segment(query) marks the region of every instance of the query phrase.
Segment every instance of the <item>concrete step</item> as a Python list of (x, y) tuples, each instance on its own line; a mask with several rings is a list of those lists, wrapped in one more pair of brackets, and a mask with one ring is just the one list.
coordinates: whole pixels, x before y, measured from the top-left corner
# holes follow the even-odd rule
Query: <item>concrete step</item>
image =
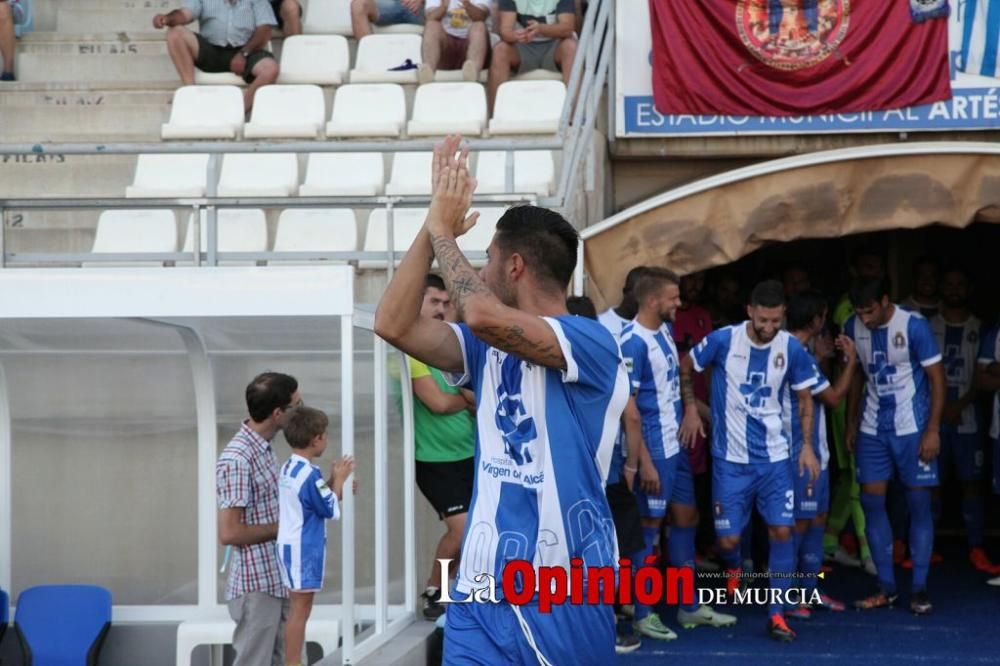
[(138, 84), (149, 82), (178, 82), (177, 72), (166, 53), (126, 53), (41, 53), (27, 52), (19, 55), (16, 68), (19, 80), (30, 82), (95, 82), (132, 81)]
[(89, 252), (93, 245), (96, 227), (96, 223), (89, 229), (66, 230), (62, 229), (41, 229), (7, 228), (6, 235), (7, 251), (18, 253), (34, 253), (38, 252), (67, 253)]
[[(48, 154), (44, 155), (0, 155), (0, 198), (69, 197), (123, 196), (126, 188), (132, 181), (137, 159), (135, 155), (71, 155)], [(61, 227), (65, 213), (31, 213), (35, 215), (51, 215), (53, 224)]]
[(80, 2), (75, 0), (60, 5), (57, 15), (56, 32), (67, 33), (100, 32), (111, 30), (134, 31), (153, 31), (152, 18), (159, 13), (165, 13), (175, 8), (177, 3), (160, 0), (152, 0), (148, 3), (156, 7), (145, 7), (146, 1), (122, 2), (117, 1), (101, 2), (98, 7), (93, 3)]
[(59, 90), (44, 90), (18, 89), (10, 90), (4, 88), (4, 94), (0, 96), (0, 114), (7, 107), (22, 107), (26, 106), (39, 107), (74, 107), (84, 112), (90, 108), (95, 107), (150, 105), (160, 107), (169, 105), (173, 96), (173, 89), (155, 90), (81, 90), (77, 89)]
[(126, 105), (82, 107), (56, 105), (45, 107), (17, 106), (12, 105), (0, 107), (0, 125), (3, 129), (3, 141), (8, 142), (38, 142), (159, 141), (161, 124), (168, 119), (168, 107), (164, 104)]

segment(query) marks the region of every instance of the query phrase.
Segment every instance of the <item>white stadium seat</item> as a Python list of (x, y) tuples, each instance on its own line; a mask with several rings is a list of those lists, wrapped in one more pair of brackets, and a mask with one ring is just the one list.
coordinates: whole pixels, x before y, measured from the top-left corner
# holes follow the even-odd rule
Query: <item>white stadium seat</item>
[(400, 152), (394, 154), (390, 180), (386, 187), (386, 195), (430, 195), (432, 188), (431, 180), (433, 152)]
[(278, 84), (303, 84), (340, 85), (349, 69), (349, 52), (347, 39), (339, 35), (297, 35), (285, 38), (282, 49)]
[(383, 194), (385, 177), (383, 157), (381, 153), (312, 153), (309, 157), (305, 180), (299, 190), (299, 196), (376, 196)]
[[(217, 211), (217, 252), (267, 252), (267, 225), (264, 211), (260, 209), (223, 209)], [(189, 215), (182, 252), (193, 253), (194, 249), (193, 224), (194, 214)], [(200, 210), (200, 252), (206, 253), (208, 245), (207, 227), (207, 211)], [(226, 266), (249, 266), (256, 265), (256, 261), (225, 261), (218, 264)], [(193, 263), (185, 261), (176, 265)]]
[(260, 154), (246, 153), (244, 154), (229, 154), (224, 157), (217, 192), (219, 197), (275, 197), (292, 196), (298, 191), (298, 159), (295, 154), (283, 153), (268, 153)]
[(388, 71), (410, 60), (415, 66), (420, 64), (422, 36), (414, 34), (391, 34), (373, 34), (364, 37), (359, 41), (355, 65), (350, 74), (350, 82), (355, 83), (390, 82), (395, 83), (417, 83), (417, 68), (403, 71)]
[(552, 134), (557, 131), (560, 117), (566, 96), (566, 89), (562, 81), (507, 81), (498, 88), (493, 117), (489, 124), (490, 135), (515, 134), (532, 134), (539, 133)]
[(408, 124), (408, 135), (413, 136), (440, 136), (455, 133), (471, 136), (481, 135), (486, 123), (487, 114), (485, 88), (478, 83), (464, 82), (460, 83), (430, 83), (419, 87), (416, 92), (412, 119)]
[[(402, 253), (407, 251), (423, 225), (427, 214), (427, 209), (397, 208), (393, 210), (394, 251)], [(369, 218), (363, 249), (366, 252), (386, 252), (388, 248), (387, 215), (387, 209), (381, 208), (372, 211)], [(377, 268), (386, 266), (386, 259), (364, 260), (359, 262), (359, 268)], [(397, 266), (400, 260), (396, 258)]]
[(231, 86), (185, 86), (176, 90), (173, 99), (169, 123), (162, 125), (161, 132), (162, 139), (231, 139), (238, 138), (243, 129), (244, 121), (243, 94), (238, 88)]
[(331, 138), (358, 137), (399, 137), (406, 122), (406, 106), (404, 92), (402, 86), (395, 84), (361, 84), (342, 86), (336, 90), (330, 120), (326, 128), (326, 137)]
[(513, 76), (511, 80), (520, 81), (547, 81), (545, 80), (559, 81), (563, 80), (562, 75), (560, 72), (549, 70), (543, 68), (539, 68), (526, 73)]
[(202, 197), (206, 195), (208, 154), (142, 154), (138, 157), (133, 183), (127, 187), (125, 197), (130, 198), (189, 197)]
[[(555, 171), (552, 151), (514, 151), (514, 193), (533, 194), (544, 196), (551, 194), (555, 179)], [(478, 182), (477, 193), (486, 194), (496, 194), (505, 192), (506, 176), (506, 151), (485, 151), (477, 153), (476, 178)]]
[[(356, 219), (353, 209), (287, 209), (282, 212), (278, 221), (273, 252), (314, 251), (323, 252), (356, 251), (358, 242)], [(308, 264), (315, 262), (275, 260), (268, 263), (286, 265), (291, 263)], [(331, 264), (347, 263), (342, 261), (330, 261)]]
[(424, 26), (419, 24), (402, 23), (383, 26), (372, 25), (373, 32), (377, 34), (408, 34), (423, 35)]
[[(93, 254), (108, 253), (161, 253), (177, 251), (177, 226), (174, 212), (170, 210), (113, 210), (102, 212), (99, 218), (94, 242), (91, 250)], [(84, 262), (83, 267), (131, 267), (149, 265), (149, 262)], [(156, 262), (162, 266), (164, 262)]]
[[(483, 207), (473, 206), (472, 210), (479, 212), (480, 216), (475, 226), (465, 234), (457, 238), (457, 245), (464, 252), (485, 252), (493, 238), (497, 222), (507, 209), (503, 207)], [(480, 267), (486, 265), (486, 258), (481, 259), (470, 259), (470, 263), (475, 267)]]
[(333, 35), (352, 36), (353, 32), (350, 8), (351, 0), (313, 0), (305, 4), (303, 20), (303, 33), (308, 34)]
[(248, 139), (261, 138), (297, 138), (314, 139), (321, 135), (326, 114), (323, 93), (318, 85), (272, 85), (260, 88), (256, 93), (251, 119), (244, 129), (244, 137)]

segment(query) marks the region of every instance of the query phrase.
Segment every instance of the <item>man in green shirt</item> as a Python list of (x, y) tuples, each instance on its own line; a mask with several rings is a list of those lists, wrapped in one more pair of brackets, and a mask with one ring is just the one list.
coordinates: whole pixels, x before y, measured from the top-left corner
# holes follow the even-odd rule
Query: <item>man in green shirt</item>
[[(445, 610), (439, 602), (441, 587), (449, 582), (442, 580), (438, 559), (452, 559), (448, 579), (452, 578), (458, 565), (466, 519), (472, 494), (474, 475), (475, 422), (473, 416), (475, 397), (471, 392), (449, 386), (441, 371), (409, 357), (408, 362), (414, 397), (414, 425), (417, 486), (445, 523), (446, 531), (438, 543), (430, 576), (423, 594), (424, 602), (423, 612), (426, 619), (436, 620)], [(444, 282), (439, 275), (427, 274), (421, 316), (452, 320), (454, 312)]]

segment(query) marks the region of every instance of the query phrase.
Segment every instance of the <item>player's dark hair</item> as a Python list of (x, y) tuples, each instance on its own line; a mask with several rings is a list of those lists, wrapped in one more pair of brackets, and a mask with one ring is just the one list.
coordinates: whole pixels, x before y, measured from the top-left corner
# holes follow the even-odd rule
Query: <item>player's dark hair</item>
[(888, 277), (873, 279), (874, 278), (863, 279), (855, 279), (852, 283), (848, 291), (848, 297), (853, 307), (864, 307), (874, 303), (879, 303), (885, 297), (891, 297), (891, 284)]
[(571, 314), (592, 319), (597, 319), (596, 307), (590, 298), (586, 296), (572, 296), (567, 298), (566, 303), (567, 310)]
[(446, 291), (446, 286), (443, 279), (440, 275), (432, 273), (428, 273), (425, 278), (425, 290), (428, 288), (434, 288), (442, 291)]
[(670, 284), (679, 285), (679, 278), (676, 273), (668, 269), (660, 267), (648, 267), (641, 275), (635, 287), (635, 292), (638, 305), (661, 290), (665, 285)]
[(966, 266), (956, 262), (949, 262), (941, 271), (941, 275), (942, 277), (948, 274), (959, 274), (968, 282), (972, 282), (972, 275)]
[(753, 306), (764, 307), (777, 307), (785, 305), (785, 301), (784, 288), (781, 282), (773, 279), (769, 279), (758, 283), (751, 292), (750, 304)]
[(292, 449), (303, 449), (309, 446), (314, 438), (326, 432), (330, 420), (321, 410), (305, 406), (300, 406), (292, 409), (283, 428), (286, 441)]
[(626, 277), (622, 292), (622, 299), (619, 305), (615, 309), (618, 315), (625, 319), (630, 319), (634, 318), (638, 310), (638, 303), (635, 292), (635, 288), (642, 274), (647, 270), (647, 266), (637, 266), (630, 270)]
[(825, 298), (819, 291), (810, 289), (795, 295), (789, 299), (786, 315), (787, 328), (791, 331), (797, 331), (807, 328), (817, 316), (822, 316), (827, 309), (827, 303)]
[(884, 264), (885, 261), (883, 253), (873, 245), (862, 245), (855, 249), (851, 256), (851, 263), (855, 268), (859, 266), (861, 259), (865, 257), (874, 257)]
[(579, 234), (565, 218), (552, 210), (530, 205), (521, 205), (509, 208), (497, 223), (494, 242), (505, 258), (516, 252), (524, 259), (526, 264), (538, 280), (560, 290), (565, 290), (576, 267)]
[(298, 389), (298, 384), (295, 378), (287, 374), (272, 372), (265, 372), (255, 377), (246, 388), (245, 396), (249, 415), (253, 421), (259, 423), (264, 421), (272, 414), (275, 409), (283, 409), (289, 407), (294, 394)]

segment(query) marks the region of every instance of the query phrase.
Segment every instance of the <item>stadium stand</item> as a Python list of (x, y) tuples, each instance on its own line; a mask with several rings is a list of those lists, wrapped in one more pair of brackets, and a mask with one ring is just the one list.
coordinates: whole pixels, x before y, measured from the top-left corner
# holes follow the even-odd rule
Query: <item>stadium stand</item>
[(201, 197), (206, 194), (207, 182), (207, 170), (210, 156), (206, 154), (146, 154), (138, 156), (133, 183), (126, 188), (125, 196), (129, 198), (185, 197)]
[(217, 86), (204, 86), (197, 85), (179, 87), (173, 97), (169, 122), (162, 125), (161, 132), (162, 139), (233, 139), (241, 136), (244, 126), (243, 96), (238, 89), (229, 85)]
[(24, 654), (31, 655), (27, 663), (42, 664), (84, 664), (97, 665), (103, 643), (111, 624), (112, 598), (109, 591), (100, 587), (88, 585), (44, 585), (25, 589), (18, 595), (14, 626)]
[(295, 138), (312, 139), (319, 138), (322, 133), (326, 116), (322, 90), (318, 85), (272, 85), (263, 87), (257, 92), (250, 122), (244, 127), (244, 138), (249, 139), (266, 139)]
[(305, 180), (299, 190), (300, 196), (376, 196), (382, 194), (385, 188), (385, 169), (382, 153), (335, 153), (333, 154), (313, 154), (309, 156)]
[[(218, 211), (217, 226), (217, 252), (265, 252), (268, 248), (268, 229), (264, 211), (260, 209), (224, 209)], [(188, 219), (182, 251), (188, 253), (194, 252), (194, 213)], [(205, 253), (208, 245), (208, 224), (207, 211), (200, 212), (200, 252)], [(257, 265), (255, 260), (230, 260), (218, 262), (222, 266), (248, 266)], [(177, 262), (185, 266), (188, 262)]]
[[(339, 209), (288, 209), (282, 212), (278, 221), (273, 250), (275, 253), (288, 252), (352, 252), (357, 250), (358, 240), (355, 214), (352, 209), (343, 208)], [(301, 265), (311, 263), (308, 261), (284, 260), (270, 260), (268, 264)], [(330, 263), (345, 263), (340, 260)]]
[[(168, 253), (177, 251), (177, 224), (173, 211), (152, 209), (126, 210), (107, 210), (100, 215), (94, 242), (91, 250), (92, 254), (111, 253)], [(130, 267), (149, 265), (141, 262), (115, 262), (100, 264), (105, 266)], [(164, 265), (161, 260), (158, 265)]]

